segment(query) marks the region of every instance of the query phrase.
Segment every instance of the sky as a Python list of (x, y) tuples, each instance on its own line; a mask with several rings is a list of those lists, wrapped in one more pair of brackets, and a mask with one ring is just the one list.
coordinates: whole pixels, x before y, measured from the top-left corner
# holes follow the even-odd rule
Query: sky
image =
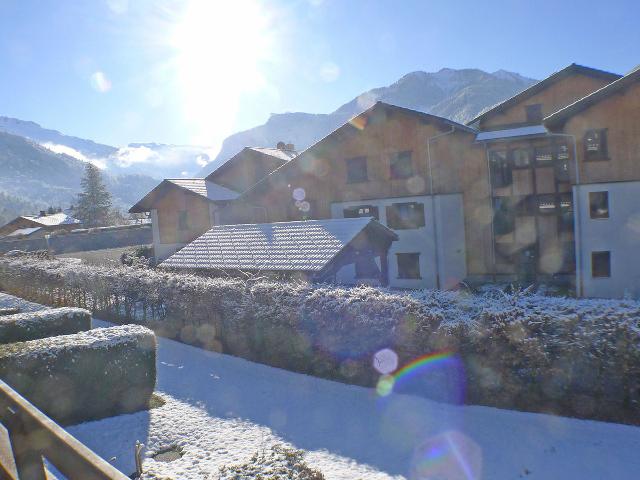
[(451, 1), (413, 0), (380, 1), (366, 0), (183, 0), (0, 0), (0, 115), (35, 121), (46, 127), (114, 146), (143, 142), (218, 146), (228, 134), (264, 123), (272, 113), (295, 111), (329, 113), (368, 89), (391, 84), (405, 74), (416, 70), (437, 71), (443, 68), (479, 68), (490, 72), (504, 68), (538, 80), (573, 62), (624, 74), (640, 63), (640, 3), (636, 0), (611, 0), (606, 2), (547, 0), (461, 0)]

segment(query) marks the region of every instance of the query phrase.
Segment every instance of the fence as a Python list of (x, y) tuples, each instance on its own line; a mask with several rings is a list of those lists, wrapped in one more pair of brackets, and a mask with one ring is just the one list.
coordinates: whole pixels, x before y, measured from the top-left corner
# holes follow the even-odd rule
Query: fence
[(85, 446), (37, 409), (5, 383), (0, 380), (0, 421), (7, 431), (0, 430), (0, 478), (15, 480), (44, 480), (54, 478), (44, 465), (43, 456), (65, 476), (70, 479), (97, 480), (127, 480), (128, 478)]

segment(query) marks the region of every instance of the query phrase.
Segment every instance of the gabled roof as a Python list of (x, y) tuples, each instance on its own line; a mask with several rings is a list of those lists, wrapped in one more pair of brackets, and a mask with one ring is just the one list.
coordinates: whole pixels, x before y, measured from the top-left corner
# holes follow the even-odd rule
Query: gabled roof
[(41, 230), (42, 227), (29, 227), (31, 228), (26, 228), (18, 229), (6, 235), (7, 237), (18, 236), (28, 236), (40, 230)]
[(397, 239), (397, 234), (370, 217), (357, 218), (299, 221), (260, 224), (220, 225), (214, 227), (174, 254), (158, 266), (172, 268), (227, 270), (297, 271), (318, 272), (325, 268), (362, 230), (369, 229), (380, 235), (387, 237), (391, 241)]
[(263, 147), (249, 147), (245, 147), (237, 153), (220, 164), (204, 178), (209, 179), (214, 177), (222, 171), (228, 168), (240, 158), (248, 151), (257, 153), (275, 158), (279, 160), (284, 164), (299, 155), (297, 151), (284, 149)]
[(451, 127), (464, 132), (476, 134), (478, 130), (472, 127), (467, 126), (446, 118), (407, 108), (387, 103), (378, 100), (375, 104), (352, 118), (300, 153), (293, 159), (272, 172), (261, 180), (252, 186), (245, 192), (243, 192), (243, 196), (262, 185), (269, 179), (280, 173), (286, 168), (294, 166), (301, 158), (317, 149), (327, 140), (337, 134), (346, 130), (360, 130), (367, 117), (372, 114), (373, 110), (384, 109), (400, 112), (408, 115), (415, 116), (429, 122), (436, 122), (446, 126)]
[(495, 105), (466, 123), (471, 125), (477, 122), (481, 121), (494, 114), (502, 111), (527, 99), (544, 90), (558, 81), (573, 75), (580, 74), (597, 78), (601, 78), (612, 82), (620, 78), (621, 75), (573, 63), (559, 71), (555, 72), (546, 78), (540, 81), (515, 95)]
[(58, 213), (54, 214), (40, 216), (32, 215), (26, 215), (19, 218), (21, 218), (32, 221), (39, 224), (43, 226), (52, 226), (65, 225), (80, 224), (81, 221), (70, 216), (64, 213)]
[(227, 201), (232, 200), (238, 197), (239, 193), (201, 178), (195, 178), (189, 179), (181, 178), (179, 179), (165, 179), (133, 206), (129, 210), (130, 213), (137, 213), (150, 211), (156, 200), (161, 197), (164, 191), (169, 188), (179, 188), (188, 192), (199, 196), (213, 202), (218, 201)]
[(594, 105), (614, 93), (619, 92), (636, 82), (640, 81), (640, 69), (636, 69), (623, 77), (588, 95), (548, 116), (544, 120), (544, 124), (550, 127), (556, 127), (562, 125), (572, 116)]

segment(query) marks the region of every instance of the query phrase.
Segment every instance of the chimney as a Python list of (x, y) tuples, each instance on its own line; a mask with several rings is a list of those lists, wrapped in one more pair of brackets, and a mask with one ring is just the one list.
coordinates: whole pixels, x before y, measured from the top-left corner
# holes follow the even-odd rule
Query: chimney
[(45, 210), (41, 210), (39, 214), (39, 218), (40, 217), (46, 216), (46, 212)]
[(286, 145), (285, 142), (281, 141), (279, 141), (276, 146), (277, 149), (280, 150), (284, 150), (286, 149)]

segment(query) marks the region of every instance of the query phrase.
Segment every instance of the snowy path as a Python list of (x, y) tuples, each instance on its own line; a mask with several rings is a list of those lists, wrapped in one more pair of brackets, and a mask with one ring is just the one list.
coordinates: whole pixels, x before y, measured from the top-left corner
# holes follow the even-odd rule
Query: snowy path
[[(282, 442), (309, 451), (306, 462), (322, 471), (328, 479), (371, 479), (410, 476), (410, 467), (418, 457), (425, 478), (506, 480), (511, 479), (632, 479), (640, 477), (640, 428), (482, 407), (456, 407), (406, 395), (392, 395), (381, 401), (371, 389), (346, 385), (277, 369), (159, 338), (157, 389), (168, 399), (165, 406), (146, 412), (120, 416), (70, 427), (71, 433), (128, 475), (134, 471), (133, 446), (137, 439), (147, 444), (147, 454), (177, 443), (186, 451), (181, 459), (168, 464), (145, 458), (144, 470), (175, 479), (216, 478), (219, 465), (245, 462), (255, 451)], [(0, 292), (0, 305), (8, 303)], [(417, 445), (422, 454), (414, 457)], [(105, 322), (93, 321), (99, 327)]]

